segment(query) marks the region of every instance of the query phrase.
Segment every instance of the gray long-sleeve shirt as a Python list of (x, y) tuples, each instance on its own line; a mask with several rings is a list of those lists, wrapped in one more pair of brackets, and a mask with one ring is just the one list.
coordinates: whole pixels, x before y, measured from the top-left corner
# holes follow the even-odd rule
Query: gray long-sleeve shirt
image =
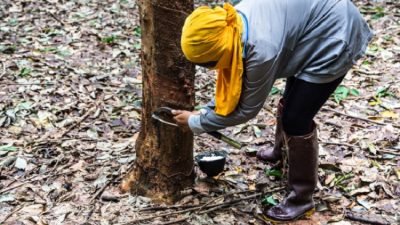
[(357, 9), (350, 0), (243, 0), (236, 7), (244, 20), (244, 34), (242, 40), (245, 46), (244, 59), (245, 71), (243, 75), (243, 86), (240, 100), (236, 110), (227, 116), (218, 116), (213, 109), (214, 101), (210, 102), (200, 115), (190, 115), (189, 120), (189, 126), (195, 134), (216, 130), (243, 123), (256, 116), (261, 109), (276, 79), (293, 76), (312, 83), (326, 83), (334, 80), (348, 71), (357, 59), (363, 55), (372, 36), (371, 31)]

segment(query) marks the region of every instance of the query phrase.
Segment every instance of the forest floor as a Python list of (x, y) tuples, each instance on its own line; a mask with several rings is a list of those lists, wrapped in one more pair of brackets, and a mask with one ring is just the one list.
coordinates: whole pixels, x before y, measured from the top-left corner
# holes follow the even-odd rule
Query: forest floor
[[(174, 208), (158, 207), (149, 198), (119, 193), (121, 179), (135, 159), (135, 141), (140, 128), (141, 104), (140, 30), (137, 3), (133, 0), (77, 0), (71, 1), (49, 0), (1, 0), (0, 11), (0, 224), (136, 224), (187, 224), (201, 225), (218, 224), (265, 224), (259, 212), (283, 199), (285, 182), (281, 171), (273, 169), (271, 165), (256, 160), (254, 153), (262, 145), (272, 146), (274, 133), (276, 105), (284, 86), (284, 81), (277, 81), (263, 109), (257, 117), (245, 124), (224, 130), (225, 134), (243, 142), (246, 146), (240, 150), (233, 149), (225, 144), (204, 135), (195, 138), (195, 153), (223, 148), (229, 153), (224, 173), (213, 179), (208, 179), (196, 168), (196, 184)], [(400, 213), (400, 119), (400, 4), (398, 0), (386, 1), (355, 1), (375, 33), (366, 55), (347, 75), (342, 85), (335, 92), (315, 119), (319, 125), (320, 161), (318, 190), (315, 194), (317, 212), (308, 220), (300, 220), (290, 224), (357, 224), (362, 223), (399, 224)], [(215, 74), (200, 68), (196, 75), (197, 104), (203, 104), (213, 97)], [(194, 204), (203, 207), (182, 209)], [(155, 218), (141, 220), (150, 216)]]

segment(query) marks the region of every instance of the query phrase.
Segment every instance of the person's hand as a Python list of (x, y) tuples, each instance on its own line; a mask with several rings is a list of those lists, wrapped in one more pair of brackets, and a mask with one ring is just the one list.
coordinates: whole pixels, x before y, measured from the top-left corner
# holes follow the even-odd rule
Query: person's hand
[(188, 125), (188, 120), (190, 115), (195, 115), (199, 113), (199, 112), (196, 111), (194, 112), (183, 110), (172, 110), (172, 114), (174, 115), (173, 119), (176, 121), (177, 125), (184, 129), (185, 130), (190, 130), (190, 129)]

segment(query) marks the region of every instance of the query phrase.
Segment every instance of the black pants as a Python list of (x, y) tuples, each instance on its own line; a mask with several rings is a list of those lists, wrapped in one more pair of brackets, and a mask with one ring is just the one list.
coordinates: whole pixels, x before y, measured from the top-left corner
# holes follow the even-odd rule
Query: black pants
[(344, 78), (343, 76), (329, 83), (320, 84), (307, 82), (293, 77), (288, 78), (286, 84), (283, 98), (284, 98), (282, 117), (283, 130), (289, 135), (298, 136), (307, 134), (312, 131), (312, 124), (313, 118)]

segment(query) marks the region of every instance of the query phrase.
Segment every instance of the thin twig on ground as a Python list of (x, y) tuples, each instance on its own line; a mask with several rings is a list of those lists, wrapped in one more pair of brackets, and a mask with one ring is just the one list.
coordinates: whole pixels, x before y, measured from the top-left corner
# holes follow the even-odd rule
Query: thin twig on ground
[(220, 196), (216, 198), (214, 198), (212, 199), (201, 206), (198, 210), (200, 212), (207, 206), (216, 201), (220, 199), (226, 198), (224, 196)]
[(97, 108), (97, 104), (96, 104), (93, 106), (81, 117), (73, 124), (69, 127), (68, 128), (68, 129), (61, 133), (62, 134), (58, 137), (61, 138), (67, 134), (74, 128), (79, 125), (85, 120), (94, 112), (95, 112)]
[(264, 194), (282, 190), (283, 189), (285, 189), (283, 187), (279, 187), (274, 189), (266, 191), (262, 193), (256, 193), (248, 196), (235, 199), (226, 202), (211, 204), (207, 206), (203, 206), (204, 204), (200, 206), (194, 207), (188, 209), (180, 210), (172, 212), (164, 213), (158, 215), (148, 216), (150, 217), (139, 218), (135, 220), (125, 223), (125, 225), (134, 224), (142, 221), (154, 219), (155, 218), (168, 216), (183, 213), (196, 211), (202, 208), (205, 209), (209, 209), (214, 208), (214, 210), (238, 203), (246, 200), (253, 199), (260, 196), (264, 195)]
[(138, 210), (139, 212), (150, 211), (164, 210), (177, 209), (184, 209), (196, 207), (204, 205), (202, 204), (193, 204), (191, 205), (179, 205), (163, 206), (153, 206), (145, 208)]
[(394, 155), (399, 156), (400, 156), (400, 153), (398, 149), (396, 153), (396, 150), (390, 151), (392, 150), (382, 149), (377, 149), (378, 152), (380, 152)]
[[(179, 205), (161, 206), (152, 206), (138, 210), (139, 212), (156, 210), (160, 210), (179, 209), (184, 209), (202, 206), (206, 206), (206, 205), (210, 204), (221, 197), (221, 196), (217, 196), (219, 197), (214, 198), (207, 202), (202, 204), (183, 205)], [(241, 191), (228, 193), (224, 195), (223, 196), (226, 197), (231, 195), (240, 194), (251, 192), (256, 192), (254, 191), (247, 190), (245, 191)]]
[(346, 143), (332, 142), (321, 141), (320, 143), (322, 144), (329, 145), (333, 145), (344, 146), (352, 148), (361, 148), (358, 146)]
[[(191, 212), (199, 209), (203, 207), (201, 206), (197, 207), (182, 210), (166, 213), (161, 214), (147, 217), (141, 218), (125, 223), (126, 225), (130, 224), (134, 224), (142, 221), (149, 220), (160, 217), (170, 216), (171, 215), (183, 213), (187, 212)], [(232, 200), (227, 202), (213, 204), (205, 207), (203, 208), (211, 208), (223, 205), (228, 205), (232, 204), (245, 200), (247, 200), (258, 197), (262, 195), (262, 193), (258, 193), (245, 197), (241, 198)]]
[(14, 186), (13, 186), (0, 190), (0, 194), (7, 192), (14, 189), (22, 186), (28, 183), (29, 183), (41, 180), (46, 179), (50, 177), (58, 176), (73, 173), (78, 171), (80, 170), (70, 170), (72, 171), (67, 171), (54, 174), (47, 175), (43, 177), (32, 177), (27, 179), (21, 183)]
[(164, 225), (175, 224), (181, 222), (183, 222), (190, 218), (190, 216), (188, 216), (178, 219), (165, 222), (161, 223), (154, 224), (157, 225)]
[(382, 75), (383, 73), (384, 72), (378, 71), (369, 71), (358, 69), (353, 69), (353, 71), (360, 74), (369, 75)]
[(5, 75), (6, 71), (6, 67), (4, 63), (0, 61), (0, 63), (2, 66), (2, 72), (0, 74), (0, 79)]
[(10, 218), (13, 214), (17, 212), (23, 208), (23, 206), (17, 206), (16, 209), (15, 209), (5, 216), (1, 222), (0, 220), (0, 224), (2, 224), (6, 222), (8, 218)]
[(99, 190), (96, 193), (90, 200), (89, 203), (90, 204), (102, 194), (106, 188), (118, 178), (121, 177), (120, 170), (119, 170), (118, 174), (120, 175), (116, 176), (115, 176), (107, 181), (105, 185)]
[(266, 224), (271, 224), (271, 221), (263, 218), (264, 217), (266, 217), (264, 215), (260, 216), (258, 215), (254, 215), (255, 218), (259, 220), (264, 222)]
[(200, 211), (199, 214), (206, 214), (210, 212), (215, 211), (219, 209), (225, 208), (225, 207), (234, 205), (240, 203), (238, 202), (230, 204), (225, 204), (213, 207), (206, 210)]
[(343, 129), (343, 126), (338, 124), (331, 121), (327, 121), (324, 123), (335, 126), (341, 129), (342, 127)]
[[(347, 114), (330, 108), (326, 107), (322, 107), (322, 110), (334, 112), (334, 113), (348, 117), (360, 120), (371, 123), (383, 126), (390, 125), (386, 123), (383, 123), (372, 120), (365, 118), (352, 115)], [(400, 128), (400, 125), (392, 124), (391, 124), (393, 127)]]
[(46, 13), (55, 20), (60, 23), (60, 25), (64, 26), (67, 24), (64, 22), (51, 12), (47, 10), (46, 9)]
[(253, 190), (244, 190), (246, 191), (241, 191), (228, 193), (217, 197), (212, 199), (201, 206), (201, 208), (197, 211), (202, 211), (204, 207), (205, 207), (218, 200), (218, 199), (225, 198), (229, 196), (231, 196), (237, 194), (242, 194), (252, 192), (256, 192)]
[(94, 205), (91, 205), (91, 208), (87, 215), (86, 214), (85, 221), (88, 222), (94, 211), (96, 207), (96, 204), (92, 204)]
[[(346, 143), (332, 142), (321, 141), (320, 143), (323, 144), (328, 145), (332, 145), (345, 146), (347, 147), (360, 149), (361, 147), (359, 146)], [(382, 149), (378, 149), (375, 151), (380, 152), (390, 154), (398, 156), (400, 155), (400, 153), (393, 151)]]
[(368, 214), (368, 216), (364, 215), (357, 215), (350, 212), (346, 212), (345, 214), (345, 218), (347, 218), (347, 219), (360, 222), (365, 223), (377, 225), (387, 225), (391, 224), (387, 221), (383, 221), (381, 218), (381, 220), (373, 219), (369, 218), (374, 214)]
[(88, 111), (70, 126), (60, 134), (58, 134), (55, 140), (49, 139), (48, 139), (50, 135), (49, 133), (44, 134), (42, 137), (37, 140), (34, 140), (27, 144), (30, 145), (34, 145), (34, 146), (49, 142), (54, 142), (59, 143), (61, 139), (73, 129), (77, 126), (79, 125), (91, 115), (97, 109), (97, 105), (99, 104), (94, 104), (94, 105), (90, 107)]
[(89, 202), (88, 204), (90, 204), (101, 195), (108, 186), (113, 182), (115, 178), (108, 180), (104, 186), (96, 192), (94, 196), (93, 195)]
[[(36, 85), (40, 86), (41, 85), (55, 85), (57, 84), (53, 82), (45, 83), (21, 83), (11, 82), (7, 82), (2, 84), (8, 85), (23, 86)], [(0, 77), (1, 79), (1, 75)]]

